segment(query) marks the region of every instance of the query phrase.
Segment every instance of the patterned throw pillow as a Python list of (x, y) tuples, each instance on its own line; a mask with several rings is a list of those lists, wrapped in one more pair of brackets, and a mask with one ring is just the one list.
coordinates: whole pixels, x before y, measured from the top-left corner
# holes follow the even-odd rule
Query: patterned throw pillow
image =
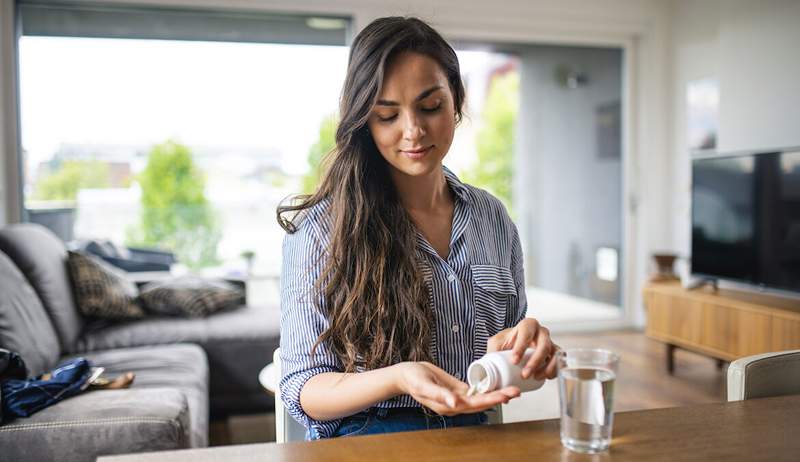
[(77, 252), (69, 251), (67, 262), (75, 293), (76, 302), (82, 314), (89, 317), (119, 320), (141, 318), (146, 314), (136, 301), (137, 291), (135, 284), (127, 280), (120, 271), (100, 259), (93, 256)]
[(139, 299), (149, 312), (162, 315), (196, 317), (204, 317), (216, 312), (232, 309), (242, 305), (244, 301), (243, 291), (227, 281), (190, 277), (182, 277), (173, 279), (148, 283), (140, 289)]

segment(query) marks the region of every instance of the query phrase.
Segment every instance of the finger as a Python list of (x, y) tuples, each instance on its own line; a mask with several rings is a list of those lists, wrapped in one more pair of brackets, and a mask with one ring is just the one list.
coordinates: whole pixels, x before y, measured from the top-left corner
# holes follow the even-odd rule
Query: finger
[(508, 386), (496, 391), (512, 399), (517, 397), (521, 395), (521, 391), (519, 387), (515, 386)]
[(512, 348), (516, 339), (518, 329), (514, 328), (509, 328), (507, 333), (504, 337), (499, 349), (500, 351), (507, 350)]
[(518, 325), (516, 329), (517, 333), (513, 348), (512, 363), (517, 365), (523, 356), (526, 349), (535, 337), (539, 326), (538, 321), (532, 319), (530, 320), (525, 320)]
[(478, 412), (492, 407), (498, 404), (497, 401), (502, 402), (506, 401), (510, 398), (492, 399), (488, 401), (482, 400), (475, 401), (465, 397), (460, 398), (453, 408), (437, 400), (420, 397), (416, 397), (417, 401), (429, 408), (438, 414), (450, 416), (453, 415)]
[(499, 351), (503, 339), (502, 339), (496, 336), (499, 335), (503, 332), (489, 338), (487, 342), (487, 352), (492, 352)]
[(494, 402), (498, 400), (505, 401), (518, 397), (521, 393), (520, 389), (515, 386), (508, 386), (499, 390), (495, 390), (487, 393), (475, 395), (464, 399), (464, 401), (470, 404), (478, 404), (482, 405), (488, 402)]
[(553, 343), (552, 353), (550, 360), (547, 365), (544, 369), (545, 377), (549, 379), (552, 379), (556, 377), (558, 373), (558, 354), (561, 349), (557, 344)]
[(464, 395), (469, 391), (470, 386), (466, 383), (457, 380), (457, 379), (453, 378), (453, 383), (447, 383), (447, 386), (455, 393), (457, 397)]
[(457, 405), (459, 400), (455, 394), (445, 387), (438, 384), (432, 381), (425, 381), (420, 384), (416, 393), (414, 394), (425, 399), (436, 401), (443, 405), (453, 408)]
[(439, 370), (436, 374), (437, 374), (437, 378), (441, 381), (443, 385), (457, 392), (465, 392), (469, 389), (469, 385), (453, 376), (443, 370)]
[(469, 389), (469, 385), (453, 376), (437, 366), (432, 364), (423, 364), (432, 371), (440, 382), (440, 384), (452, 390), (457, 393), (465, 393)]
[(462, 412), (467, 412), (471, 413), (480, 411), (491, 408), (500, 404), (506, 404), (516, 396), (509, 396), (499, 391), (495, 391), (490, 393), (476, 395), (464, 398), (464, 406), (458, 410)]
[(514, 335), (514, 328), (509, 328), (501, 331), (488, 339), (487, 344), (487, 352), (491, 352), (507, 350), (513, 345)]
[(510, 350), (513, 346), (517, 336), (518, 330), (517, 328), (511, 328), (508, 333), (504, 337), (499, 347), (498, 346), (498, 351)]
[(542, 374), (543, 378), (552, 379), (556, 377), (557, 373), (557, 357), (555, 353), (556, 349), (554, 349), (554, 352), (551, 357), (545, 368), (542, 370)]
[(419, 397), (414, 398), (424, 406), (437, 414), (442, 415), (454, 415), (458, 413), (457, 411), (447, 406), (443, 405), (437, 401)]
[(527, 378), (533, 374), (540, 366), (544, 365), (546, 357), (551, 354), (552, 346), (549, 330), (544, 327), (540, 327), (534, 341), (535, 352), (529, 359), (522, 372), (522, 377)]
[(458, 381), (455, 379), (457, 383), (448, 384), (451, 390), (455, 393), (457, 397), (464, 395), (469, 391), (470, 386), (466, 383)]

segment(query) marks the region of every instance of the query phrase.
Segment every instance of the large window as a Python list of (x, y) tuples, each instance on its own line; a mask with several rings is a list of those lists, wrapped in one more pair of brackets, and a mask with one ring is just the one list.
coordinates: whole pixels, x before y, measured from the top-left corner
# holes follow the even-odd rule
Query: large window
[(514, 146), (519, 97), (519, 59), (514, 55), (489, 51), (458, 50), (458, 56), (466, 92), (465, 116), (457, 130), (451, 150), (444, 162), (458, 174), (462, 181), (485, 189), (501, 200), (513, 216), (514, 210), (513, 178)]
[(301, 191), (315, 173), (308, 163), (332, 146), (332, 126), (346, 67), (348, 22), (340, 18), (307, 18), (201, 12), (66, 8), (22, 4), (23, 34), (19, 42), (21, 123), (24, 170), (24, 203), (30, 220), (46, 223), (65, 239), (107, 239), (119, 244), (170, 249), (188, 270), (224, 275), (246, 274), (278, 275), (283, 232), (275, 221), (275, 208), (285, 196)]

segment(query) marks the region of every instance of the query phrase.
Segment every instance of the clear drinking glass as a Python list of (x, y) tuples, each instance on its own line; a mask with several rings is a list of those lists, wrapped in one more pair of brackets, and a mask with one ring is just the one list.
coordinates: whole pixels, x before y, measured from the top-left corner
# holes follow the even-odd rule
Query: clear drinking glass
[(611, 440), (613, 419), (613, 398), (614, 384), (618, 369), (619, 356), (611, 351), (599, 349), (568, 349), (559, 351), (557, 359), (561, 417), (560, 434), (562, 444), (570, 450), (586, 453), (596, 453), (608, 449)]

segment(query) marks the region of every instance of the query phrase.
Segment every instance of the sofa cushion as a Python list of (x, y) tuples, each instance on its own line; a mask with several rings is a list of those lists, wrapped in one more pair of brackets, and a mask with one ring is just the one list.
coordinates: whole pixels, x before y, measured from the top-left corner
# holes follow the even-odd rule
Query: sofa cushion
[(55, 461), (94, 462), (97, 456), (128, 453), (190, 448), (190, 412), (186, 396), (177, 388), (133, 388), (125, 390), (106, 390), (90, 391), (62, 401), (27, 418), (19, 418), (0, 427), (0, 460), (22, 462)]
[(175, 344), (100, 351), (78, 355), (87, 359), (95, 366), (104, 367), (106, 376), (112, 377), (129, 371), (135, 373), (135, 378), (131, 389), (168, 387), (180, 390), (186, 397), (188, 403), (190, 428), (189, 439), (191, 447), (205, 447), (208, 443), (208, 422), (209, 418), (208, 403), (208, 364), (203, 350), (195, 344)]
[(36, 293), (16, 266), (4, 253), (0, 252), (0, 348), (4, 348), (18, 353), (26, 363), (28, 376), (35, 376), (53, 368), (60, 357), (60, 346), (54, 329)]
[(241, 306), (244, 301), (244, 293), (237, 287), (227, 281), (193, 277), (182, 277), (160, 281), (151, 282), (140, 288), (139, 299), (150, 313), (172, 316), (199, 317), (205, 317), (214, 313), (231, 309)]
[(83, 327), (84, 322), (76, 307), (66, 264), (67, 252), (63, 242), (51, 232), (42, 226), (36, 224), (26, 223), (9, 225), (0, 230), (0, 250), (10, 257), (26, 278), (36, 292), (48, 314), (58, 336), (62, 352), (71, 351)]
[(237, 310), (215, 314), (205, 318), (148, 317), (142, 320), (119, 323), (92, 323), (76, 346), (79, 351), (86, 351), (144, 345), (168, 344), (180, 342), (195, 343), (203, 347), (208, 357), (210, 372), (211, 416), (219, 417), (234, 413), (264, 412), (273, 408), (273, 401), (263, 390), (258, 381), (258, 372), (271, 361), (273, 351), (278, 347), (280, 335), (280, 315), (278, 307), (257, 307), (249, 306)]
[(68, 266), (76, 301), (80, 311), (84, 316), (108, 319), (135, 319), (144, 317), (145, 313), (136, 300), (138, 290), (134, 283), (126, 279), (120, 271), (98, 258), (85, 254), (68, 251)]

